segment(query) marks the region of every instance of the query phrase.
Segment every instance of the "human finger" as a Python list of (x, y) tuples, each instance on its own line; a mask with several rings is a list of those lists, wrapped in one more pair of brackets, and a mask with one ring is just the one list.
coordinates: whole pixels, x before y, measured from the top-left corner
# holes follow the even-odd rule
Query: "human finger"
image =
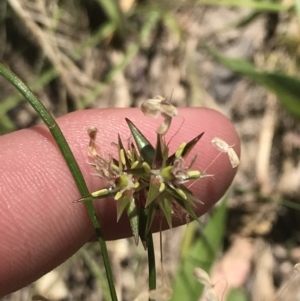
[[(93, 228), (83, 204), (76, 204), (72, 202), (80, 197), (79, 193), (68, 169), (48, 129), (43, 126), (37, 126), (0, 137), (0, 233), (1, 239), (0, 258), (5, 258), (1, 265), (0, 282), (0, 296), (15, 290), (33, 281), (67, 259), (95, 235)], [(57, 120), (71, 148), (87, 182), (90, 192), (103, 187), (106, 183), (91, 175), (93, 171), (87, 163), (87, 148), (89, 139), (86, 133), (87, 128), (94, 124), (99, 129), (98, 142), (104, 157), (115, 150), (110, 143), (117, 140), (117, 132), (125, 139), (131, 135), (124, 120), (125, 117), (129, 118), (144, 134), (153, 143), (156, 137), (155, 130), (160, 122), (147, 118), (137, 109), (106, 109), (104, 110), (88, 110), (71, 113)], [(204, 171), (219, 153), (211, 146), (210, 141), (217, 136), (231, 144), (235, 144), (235, 150), (239, 155), (239, 140), (234, 128), (228, 119), (216, 111), (192, 108), (180, 110), (180, 116), (172, 121), (172, 130), (168, 132), (167, 141), (185, 121), (170, 143), (170, 150), (174, 152), (181, 142), (187, 142), (203, 131), (204, 135), (195, 147), (194, 152), (199, 152), (199, 158), (195, 164), (194, 168)], [(197, 214), (201, 215), (219, 200), (229, 186), (234, 176), (235, 172), (226, 158), (220, 158), (207, 171), (215, 176), (200, 181), (193, 186), (193, 191), (204, 204), (197, 207)], [(130, 230), (126, 218), (117, 223), (114, 200), (100, 200), (95, 202), (105, 237), (109, 239), (117, 239), (130, 235)]]

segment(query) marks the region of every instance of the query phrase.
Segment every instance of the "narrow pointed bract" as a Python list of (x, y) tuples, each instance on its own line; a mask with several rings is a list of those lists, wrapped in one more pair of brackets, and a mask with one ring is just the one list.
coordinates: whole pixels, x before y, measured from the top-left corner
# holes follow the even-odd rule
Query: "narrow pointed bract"
[(134, 198), (130, 203), (127, 210), (127, 214), (130, 222), (132, 232), (136, 245), (138, 245), (139, 239), (139, 211), (138, 206), (137, 208)]
[[(181, 156), (182, 158), (186, 158), (190, 152), (193, 148), (198, 142), (204, 134), (204, 132), (202, 132), (202, 133), (198, 135), (187, 143), (186, 142), (181, 152)], [(173, 164), (173, 163), (176, 158), (176, 153), (175, 153), (169, 157), (167, 161), (167, 164)]]
[(155, 150), (153, 146), (151, 144), (146, 138), (132, 122), (127, 118), (125, 118), (126, 121), (128, 125), (136, 143), (138, 149), (144, 161), (151, 165), (154, 158)]

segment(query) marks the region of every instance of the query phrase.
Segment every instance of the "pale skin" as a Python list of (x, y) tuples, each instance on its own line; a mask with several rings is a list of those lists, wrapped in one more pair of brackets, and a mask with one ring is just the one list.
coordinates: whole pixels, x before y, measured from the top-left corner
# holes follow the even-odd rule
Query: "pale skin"
[[(94, 240), (94, 230), (83, 203), (73, 203), (80, 195), (72, 177), (48, 129), (42, 125), (8, 134), (0, 137), (0, 257), (1, 261), (0, 284), (0, 297), (27, 285), (60, 264), (73, 254), (88, 241)], [(105, 183), (91, 174), (95, 171), (87, 163), (88, 159), (87, 152), (89, 140), (87, 129), (94, 124), (98, 129), (97, 143), (104, 157), (116, 149), (109, 143), (117, 141), (117, 133), (120, 133), (124, 141), (130, 136), (124, 117), (129, 118), (153, 144), (156, 136), (155, 131), (163, 119), (146, 118), (139, 109), (108, 109), (106, 110), (89, 110), (72, 113), (62, 117), (57, 120), (76, 158), (91, 192), (104, 187)], [(184, 117), (185, 122), (170, 144), (172, 152), (183, 142), (187, 142), (203, 131), (205, 133), (187, 160), (188, 165), (194, 153), (200, 153), (192, 169), (204, 170), (219, 153), (209, 142), (215, 137), (219, 137), (234, 147), (236, 154), (240, 154), (239, 139), (233, 126), (229, 120), (218, 112), (206, 109), (192, 108), (179, 110), (179, 116), (174, 118), (167, 136), (167, 141), (178, 129)], [(236, 172), (231, 166), (228, 157), (221, 155), (206, 172), (216, 176), (202, 179), (191, 188), (204, 204), (197, 205), (197, 215), (203, 214), (217, 202), (227, 190)], [(105, 237), (109, 239), (117, 239), (130, 236), (129, 222), (124, 217), (116, 224), (115, 200), (110, 199), (95, 201)], [(175, 225), (185, 222), (185, 218), (173, 220)]]

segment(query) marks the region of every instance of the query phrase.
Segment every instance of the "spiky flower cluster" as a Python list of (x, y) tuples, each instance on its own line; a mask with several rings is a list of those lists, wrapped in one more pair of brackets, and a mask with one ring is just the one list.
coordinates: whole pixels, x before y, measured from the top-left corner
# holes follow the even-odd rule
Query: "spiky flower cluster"
[(89, 128), (88, 132), (90, 139), (88, 154), (92, 160), (90, 164), (96, 169), (96, 175), (106, 180), (107, 187), (92, 193), (92, 197), (98, 199), (113, 196), (117, 205), (117, 221), (126, 212), (129, 218), (134, 238), (137, 244), (140, 237), (145, 246), (147, 235), (151, 229), (154, 217), (158, 214), (164, 215), (170, 228), (172, 227), (172, 218), (173, 214), (190, 216), (197, 220), (193, 207), (195, 203), (201, 201), (183, 184), (189, 181), (209, 176), (191, 168), (196, 159), (196, 155), (188, 166), (185, 159), (204, 133), (200, 134), (187, 143), (183, 143), (174, 154), (169, 155), (169, 149), (164, 137), (170, 126), (172, 118), (178, 114), (177, 109), (161, 97), (156, 97), (143, 103), (142, 110), (146, 116), (155, 117), (160, 115), (164, 117), (164, 121), (157, 130), (156, 146), (154, 147), (133, 123), (128, 118), (126, 121), (136, 144), (130, 141), (125, 149), (119, 134), (117, 146), (119, 159), (115, 159), (111, 154), (107, 159), (102, 158), (98, 151), (95, 143), (97, 131), (95, 127)]

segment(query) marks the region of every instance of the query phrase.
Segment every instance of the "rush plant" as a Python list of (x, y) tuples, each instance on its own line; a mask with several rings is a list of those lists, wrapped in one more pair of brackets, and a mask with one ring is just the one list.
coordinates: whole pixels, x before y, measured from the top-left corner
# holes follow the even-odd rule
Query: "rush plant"
[[(173, 291), (164, 285), (156, 290), (155, 260), (152, 237), (152, 226), (154, 217), (165, 218), (171, 229), (173, 216), (185, 217), (188, 222), (190, 217), (198, 221), (194, 208), (196, 204), (201, 202), (186, 185), (190, 181), (200, 180), (211, 175), (192, 168), (197, 157), (196, 153), (188, 163), (187, 158), (204, 133), (200, 133), (192, 140), (179, 146), (176, 152), (171, 154), (165, 136), (171, 126), (172, 118), (178, 115), (177, 109), (162, 97), (158, 96), (145, 101), (141, 108), (145, 115), (153, 118), (161, 116), (165, 119), (156, 131), (157, 135), (155, 146), (151, 144), (134, 123), (126, 119), (133, 138), (124, 146), (122, 139), (119, 134), (116, 145), (118, 149), (118, 157), (114, 158), (110, 153), (105, 157), (101, 156), (96, 143), (97, 127), (91, 127), (87, 130), (90, 138), (88, 153), (90, 160), (89, 164), (95, 169), (96, 175), (106, 181), (106, 185), (99, 190), (89, 193), (82, 174), (67, 142), (55, 120), (40, 101), (21, 80), (6, 67), (0, 63), (0, 74), (16, 88), (33, 107), (47, 126), (64, 158), (82, 197), (74, 202), (84, 202), (95, 230), (102, 254), (112, 301), (117, 301), (117, 296), (113, 281), (113, 277), (105, 241), (102, 232), (101, 222), (98, 218), (93, 202), (94, 199), (105, 199), (109, 197), (113, 198), (116, 203), (117, 211), (117, 221), (124, 213), (128, 216), (136, 244), (141, 240), (144, 246), (148, 251), (149, 273), (149, 291), (146, 295), (151, 299), (157, 299), (157, 293), (161, 300), (168, 300)], [(231, 146), (221, 139), (217, 137), (212, 140), (212, 144), (222, 153), (227, 153), (233, 168), (238, 165), (239, 160)]]
[[(136, 244), (141, 240), (145, 248), (147, 248), (147, 236), (151, 231), (151, 227), (155, 216), (166, 218), (169, 227), (172, 228), (172, 216), (184, 216), (188, 221), (190, 215), (194, 220), (199, 220), (194, 212), (194, 205), (201, 202), (184, 184), (190, 181), (212, 176), (191, 168), (197, 157), (195, 154), (190, 163), (186, 163), (186, 157), (205, 133), (201, 133), (189, 142), (181, 144), (175, 153), (170, 154), (169, 149), (165, 136), (170, 127), (172, 118), (178, 114), (177, 109), (162, 97), (158, 96), (147, 100), (142, 105), (142, 110), (146, 116), (155, 117), (162, 115), (165, 119), (157, 130), (156, 145), (152, 145), (143, 134), (130, 120), (126, 119), (134, 141), (129, 141), (125, 147), (119, 134), (117, 144), (118, 152), (118, 159), (114, 158), (110, 153), (106, 159), (101, 156), (96, 144), (97, 128), (93, 126), (88, 129), (88, 134), (90, 138), (88, 153), (91, 160), (89, 164), (96, 170), (96, 176), (106, 180), (107, 185), (99, 190), (91, 193), (92, 198), (99, 199), (110, 197), (115, 199), (117, 210), (117, 221), (125, 213), (128, 217)], [(76, 202), (85, 201), (84, 197)]]

